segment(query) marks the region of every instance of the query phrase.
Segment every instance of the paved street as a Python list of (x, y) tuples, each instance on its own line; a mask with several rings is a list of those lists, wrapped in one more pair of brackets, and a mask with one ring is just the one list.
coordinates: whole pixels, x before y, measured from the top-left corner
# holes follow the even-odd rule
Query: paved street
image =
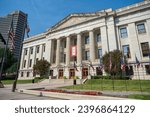
[(46, 97), (42, 97), (34, 95), (23, 94), (16, 92), (12, 92), (11, 90), (12, 86), (11, 85), (7, 85), (7, 86), (4, 87), (6, 88), (0, 88), (0, 100), (61, 100), (57, 98)]

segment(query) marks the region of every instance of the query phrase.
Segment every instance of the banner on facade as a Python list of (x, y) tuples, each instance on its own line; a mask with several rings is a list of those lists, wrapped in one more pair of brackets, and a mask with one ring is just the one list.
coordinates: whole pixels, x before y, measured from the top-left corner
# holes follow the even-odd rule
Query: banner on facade
[(77, 46), (71, 46), (70, 56), (72, 57), (76, 57), (77, 55)]

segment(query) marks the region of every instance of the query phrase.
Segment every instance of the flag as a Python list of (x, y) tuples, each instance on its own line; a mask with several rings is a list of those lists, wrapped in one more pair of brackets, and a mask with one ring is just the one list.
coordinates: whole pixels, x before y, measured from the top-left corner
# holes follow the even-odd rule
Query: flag
[(74, 60), (74, 70), (75, 68), (77, 72), (78, 71), (77, 66)]
[(126, 65), (124, 62), (123, 58), (122, 57), (120, 63), (121, 61), (121, 70), (124, 71), (125, 71)]
[(0, 34), (0, 38), (1, 42), (5, 43), (3, 44), (6, 45), (6, 42), (1, 33)]
[(137, 68), (141, 67), (140, 66), (140, 63), (137, 57), (136, 56), (135, 54), (136, 65), (137, 63)]
[(14, 42), (14, 34), (13, 25), (13, 21), (12, 19), (11, 25), (8, 36), (11, 41), (11, 50), (15, 49)]
[(26, 22), (26, 27), (25, 28), (27, 36), (27, 38), (29, 38), (29, 34), (30, 30), (29, 26)]

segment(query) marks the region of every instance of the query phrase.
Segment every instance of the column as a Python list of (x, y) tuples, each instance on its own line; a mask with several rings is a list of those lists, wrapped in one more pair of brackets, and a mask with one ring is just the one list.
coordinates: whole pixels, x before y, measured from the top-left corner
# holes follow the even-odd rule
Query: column
[(56, 65), (59, 65), (60, 61), (60, 39), (57, 39), (57, 43), (56, 56)]
[(70, 36), (69, 36), (65, 39), (67, 40), (66, 43), (66, 65), (68, 66), (70, 63)]
[(89, 33), (90, 43), (90, 59), (93, 63), (95, 60), (95, 44), (94, 33), (92, 29)]
[(78, 34), (77, 35), (77, 63), (78, 65), (81, 64), (82, 60), (82, 40), (81, 39), (82, 37), (80, 33)]

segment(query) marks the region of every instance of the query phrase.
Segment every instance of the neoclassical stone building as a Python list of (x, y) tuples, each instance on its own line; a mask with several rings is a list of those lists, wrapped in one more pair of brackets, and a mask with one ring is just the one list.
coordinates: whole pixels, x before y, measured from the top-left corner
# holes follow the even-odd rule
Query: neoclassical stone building
[[(150, 60), (148, 56), (149, 52), (150, 38), (150, 1), (148, 0), (133, 5), (121, 8), (116, 10), (108, 9), (91, 13), (87, 13), (71, 14), (52, 27), (47, 31), (41, 34), (33, 36), (27, 39), (23, 42), (23, 46), (20, 67), (19, 75), (19, 79), (30, 79), (34, 77), (33, 70), (33, 66), (37, 60), (45, 59), (51, 63), (50, 70), (50, 76), (53, 78), (63, 78), (64, 75), (68, 78), (73, 78), (74, 76), (78, 76), (81, 78), (87, 78), (88, 75), (105, 75), (104, 71), (98, 69), (100, 62), (100, 58), (107, 52), (112, 51), (117, 49), (121, 50), (128, 59), (127, 59), (130, 66), (130, 74), (133, 79), (139, 78), (137, 75), (137, 69), (135, 66), (135, 55), (141, 63), (141, 65), (138, 70), (139, 70), (140, 79), (141, 78), (146, 79), (150, 79), (150, 76), (148, 72)], [(77, 46), (77, 57), (70, 57), (70, 51), (72, 46)], [(92, 64), (94, 68), (89, 67), (89, 64)], [(76, 65), (77, 68), (73, 67)]]

